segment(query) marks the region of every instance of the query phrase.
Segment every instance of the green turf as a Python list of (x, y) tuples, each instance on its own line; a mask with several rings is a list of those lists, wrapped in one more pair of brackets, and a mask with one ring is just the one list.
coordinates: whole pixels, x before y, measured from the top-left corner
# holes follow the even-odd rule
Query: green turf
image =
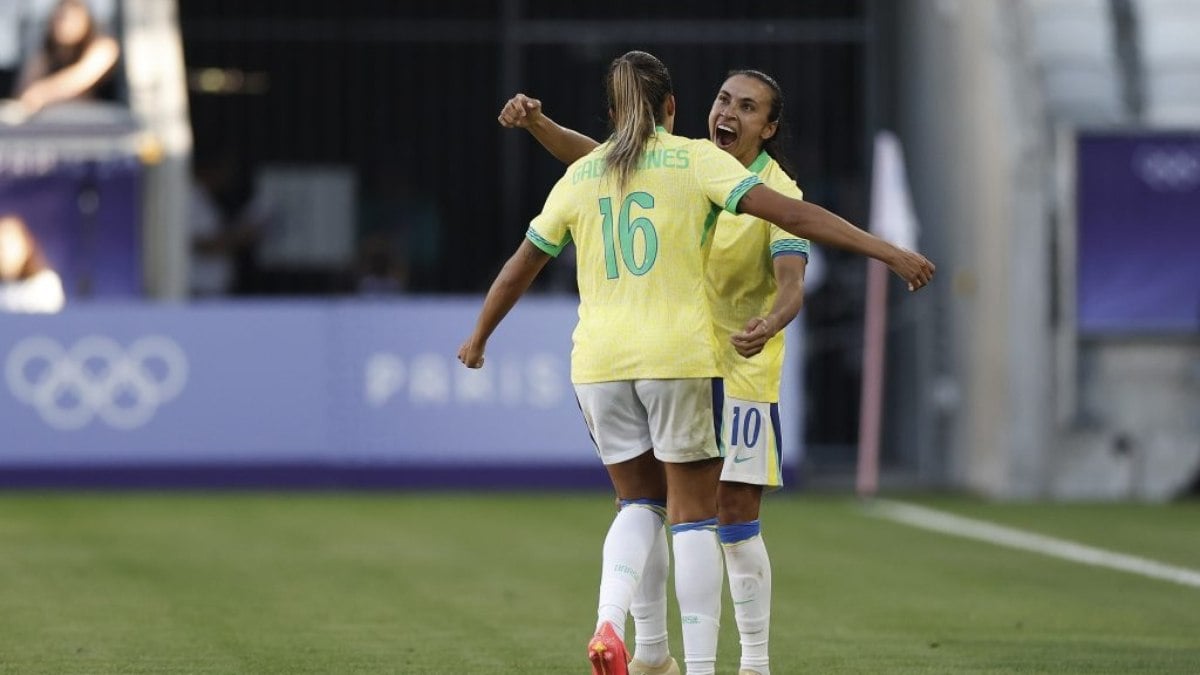
[[(612, 511), (607, 495), (494, 496), (285, 494), (281, 495), (10, 495), (0, 496), (0, 673), (586, 673), (583, 649), (593, 623), (600, 543)], [(1200, 673), (1200, 590), (944, 536), (869, 517), (851, 499), (769, 498), (763, 525), (775, 567), (773, 673)], [(1196, 504), (1161, 507), (993, 505), (937, 498), (924, 504), (1195, 568), (1200, 557)], [(736, 630), (726, 601), (719, 673), (736, 673)], [(681, 652), (678, 630), (672, 631), (673, 651)]]

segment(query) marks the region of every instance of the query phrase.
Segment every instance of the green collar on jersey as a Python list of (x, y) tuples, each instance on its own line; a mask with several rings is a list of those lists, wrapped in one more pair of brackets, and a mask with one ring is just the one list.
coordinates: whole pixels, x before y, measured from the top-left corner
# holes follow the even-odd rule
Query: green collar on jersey
[(759, 152), (760, 153), (748, 168), (752, 172), (759, 175), (766, 166), (771, 159), (770, 155), (764, 150)]
[(660, 132), (667, 133), (665, 127), (662, 125), (657, 125), (656, 124), (655, 129), (656, 132)]

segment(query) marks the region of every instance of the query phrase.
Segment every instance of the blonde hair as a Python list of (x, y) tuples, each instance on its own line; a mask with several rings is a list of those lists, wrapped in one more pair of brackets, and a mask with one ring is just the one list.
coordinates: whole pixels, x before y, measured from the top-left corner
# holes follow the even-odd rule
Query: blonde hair
[(614, 60), (609, 69), (606, 85), (614, 129), (605, 157), (606, 163), (605, 170), (616, 169), (619, 186), (624, 186), (642, 158), (647, 140), (654, 134), (656, 124), (662, 121), (664, 105), (672, 92), (670, 77), (665, 65), (651, 54), (640, 51), (631, 51)]

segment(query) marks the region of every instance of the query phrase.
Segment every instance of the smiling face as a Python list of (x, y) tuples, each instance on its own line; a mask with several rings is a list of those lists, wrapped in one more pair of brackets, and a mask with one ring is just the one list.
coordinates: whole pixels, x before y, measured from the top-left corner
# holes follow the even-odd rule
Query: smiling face
[(746, 75), (734, 75), (727, 79), (722, 85), (711, 109), (708, 122), (711, 141), (719, 147), (734, 156), (745, 166), (749, 166), (762, 150), (763, 142), (771, 138), (777, 132), (778, 122), (769, 120), (772, 106), (773, 93), (770, 87), (756, 78)]

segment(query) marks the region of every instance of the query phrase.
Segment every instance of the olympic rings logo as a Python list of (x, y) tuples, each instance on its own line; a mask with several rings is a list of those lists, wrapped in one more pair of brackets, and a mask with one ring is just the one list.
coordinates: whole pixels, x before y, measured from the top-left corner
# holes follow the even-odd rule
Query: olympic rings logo
[(5, 375), (9, 389), (17, 399), (34, 407), (49, 426), (62, 430), (81, 429), (98, 417), (114, 429), (129, 430), (143, 426), (151, 419), (159, 407), (178, 396), (186, 384), (189, 364), (183, 351), (175, 341), (163, 336), (153, 335), (138, 339), (126, 350), (110, 338), (93, 335), (80, 339), (69, 351), (53, 339), (37, 336), (24, 339), (11, 349), (5, 364)]
[(1195, 144), (1190, 146), (1183, 145), (1167, 146), (1143, 145), (1136, 150), (1133, 160), (1134, 170), (1147, 185), (1159, 192), (1188, 192), (1200, 186), (1200, 145)]

